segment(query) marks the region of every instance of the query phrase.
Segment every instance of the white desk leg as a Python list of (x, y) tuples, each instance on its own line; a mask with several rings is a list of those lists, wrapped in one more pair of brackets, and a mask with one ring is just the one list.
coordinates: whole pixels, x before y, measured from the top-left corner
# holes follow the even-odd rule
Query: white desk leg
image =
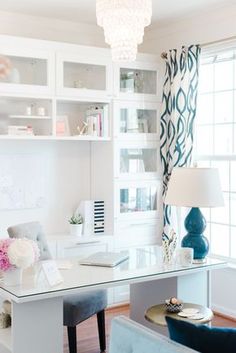
[(63, 298), (55, 298), (51, 299), (47, 299), (19, 304), (13, 302), (12, 337), (12, 353), (63, 353)]
[(178, 285), (177, 292), (178, 298), (182, 299), (184, 302), (188, 302), (197, 304), (205, 306), (209, 306), (210, 300), (209, 295), (210, 297), (209, 288), (209, 277), (208, 272), (210, 271), (203, 271), (201, 272), (197, 272), (193, 274), (186, 275), (178, 277)]

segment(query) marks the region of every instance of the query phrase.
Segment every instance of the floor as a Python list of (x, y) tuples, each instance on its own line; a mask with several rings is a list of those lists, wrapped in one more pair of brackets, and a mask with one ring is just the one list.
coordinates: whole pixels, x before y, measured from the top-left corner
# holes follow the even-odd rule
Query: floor
[[(78, 353), (100, 353), (99, 348), (97, 332), (97, 328), (96, 317), (90, 319), (79, 325), (77, 332), (78, 338)], [(108, 342), (111, 323), (112, 318), (118, 315), (122, 315), (129, 316), (129, 305), (107, 310), (106, 315), (107, 342)], [(212, 325), (220, 327), (236, 327), (236, 319), (235, 321), (224, 318), (218, 315), (215, 315)], [(68, 353), (68, 346), (67, 341), (66, 332), (65, 330), (64, 349), (64, 353)]]

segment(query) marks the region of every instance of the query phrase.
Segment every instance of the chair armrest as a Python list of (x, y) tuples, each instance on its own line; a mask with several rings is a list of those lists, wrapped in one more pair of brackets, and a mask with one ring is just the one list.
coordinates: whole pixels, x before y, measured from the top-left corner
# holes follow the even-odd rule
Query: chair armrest
[(112, 323), (109, 353), (154, 353), (158, 352), (163, 353), (196, 353), (196, 351), (175, 342), (166, 337), (151, 330), (123, 316), (120, 316), (113, 319)]

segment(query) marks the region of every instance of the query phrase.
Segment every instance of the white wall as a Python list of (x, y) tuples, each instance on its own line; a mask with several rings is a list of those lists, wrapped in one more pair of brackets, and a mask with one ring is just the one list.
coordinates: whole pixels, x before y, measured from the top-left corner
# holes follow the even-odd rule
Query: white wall
[(212, 306), (215, 311), (231, 317), (236, 319), (236, 303), (235, 299), (236, 295), (236, 283), (235, 279), (236, 273), (236, 267), (230, 267), (223, 270), (219, 270), (213, 271), (212, 276)]
[(227, 38), (236, 35), (235, 18), (236, 20), (236, 4), (228, 6), (209, 12), (209, 13), (191, 17), (174, 23), (169, 23), (164, 26), (154, 28), (146, 34), (144, 43), (141, 47), (142, 51), (157, 53), (173, 48), (179, 47), (183, 45), (198, 44), (196, 43), (202, 44), (221, 39)]
[(36, 159), (41, 155), (44, 161), (45, 191), (46, 198), (44, 207), (32, 209), (14, 210), (0, 210), (0, 237), (5, 237), (7, 227), (18, 223), (33, 221), (36, 220), (41, 222), (47, 234), (69, 232), (69, 226), (67, 221), (81, 200), (90, 198), (90, 146), (89, 142), (78, 142), (54, 141), (50, 142), (42, 141), (0, 141), (0, 154), (6, 155), (27, 154), (32, 154)]
[(105, 47), (103, 31), (100, 27), (93, 25), (77, 23), (43, 17), (32, 16), (0, 11), (0, 34), (4, 34), (24, 37), (41, 39), (72, 43), (84, 45), (98, 46)]
[[(177, 48), (183, 45), (188, 45), (197, 43), (202, 44), (231, 37), (236, 35), (236, 28), (235, 24), (236, 14), (236, 5), (232, 5), (204, 14), (197, 16), (193, 16), (190, 18), (158, 28), (152, 30), (148, 32), (146, 39), (142, 47), (142, 50), (160, 54), (162, 52), (172, 48)], [(215, 310), (229, 316), (236, 317), (236, 283), (235, 278), (236, 272), (236, 268), (231, 268), (213, 272), (212, 277), (212, 305)], [(222, 243), (224, 240), (222, 234)]]

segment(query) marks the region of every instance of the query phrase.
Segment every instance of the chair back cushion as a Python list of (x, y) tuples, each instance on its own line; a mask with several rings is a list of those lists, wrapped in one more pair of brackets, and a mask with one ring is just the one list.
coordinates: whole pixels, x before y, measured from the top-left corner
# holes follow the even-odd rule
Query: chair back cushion
[(169, 317), (165, 317), (167, 322), (170, 336), (171, 339), (177, 342), (187, 346), (198, 351), (202, 353), (236, 353), (236, 329), (230, 328), (224, 328), (210, 327), (203, 325), (194, 325), (190, 323), (183, 321), (177, 320)]
[(173, 341), (168, 338), (153, 331), (125, 317), (121, 316), (113, 319), (112, 323), (109, 353), (165, 353), (192, 353), (196, 352), (189, 348), (183, 346)]
[(31, 223), (26, 223), (13, 226), (12, 226), (7, 229), (8, 233), (11, 238), (28, 238), (28, 239), (36, 241), (39, 247), (40, 251), (40, 260), (48, 260), (52, 258), (49, 249), (46, 238), (44, 234), (41, 226), (39, 222), (29, 222)]

